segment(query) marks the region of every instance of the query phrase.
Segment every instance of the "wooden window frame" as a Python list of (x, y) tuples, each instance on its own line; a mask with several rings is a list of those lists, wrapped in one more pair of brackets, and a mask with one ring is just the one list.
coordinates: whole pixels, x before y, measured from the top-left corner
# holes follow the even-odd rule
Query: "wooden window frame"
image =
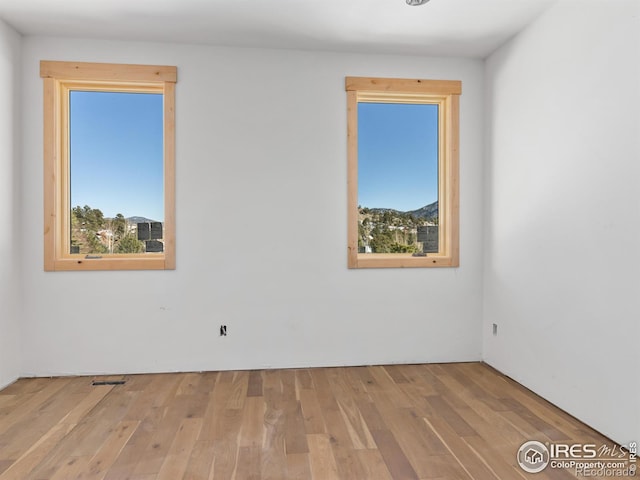
[[(177, 68), (172, 66), (133, 65), (76, 62), (40, 61), (40, 73), (44, 86), (44, 271), (124, 270), (175, 270), (175, 85), (177, 79)], [(152, 93), (163, 94), (164, 178), (164, 252), (156, 254), (107, 254), (95, 256), (69, 253), (71, 214), (69, 183), (69, 91), (81, 88), (96, 91)]]
[[(462, 88), (461, 81), (443, 80), (399, 79), (362, 77), (346, 77), (345, 86), (347, 95), (348, 197), (348, 268), (459, 267), (459, 98)], [(410, 254), (363, 254), (358, 252), (358, 106), (360, 102), (383, 103), (408, 103), (435, 104), (439, 105), (438, 114), (438, 161), (439, 252), (425, 256), (414, 256)]]

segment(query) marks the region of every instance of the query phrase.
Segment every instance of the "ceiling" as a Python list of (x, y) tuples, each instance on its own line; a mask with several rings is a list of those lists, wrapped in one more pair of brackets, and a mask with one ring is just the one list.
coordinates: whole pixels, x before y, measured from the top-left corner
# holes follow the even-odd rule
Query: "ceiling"
[(408, 6), (403, 0), (75, 0), (0, 0), (0, 18), (25, 35), (43, 35), (206, 44), (229, 46), (281, 48), (377, 53), (458, 56), (483, 58), (532, 21), (556, 0), (432, 0), (424, 6)]

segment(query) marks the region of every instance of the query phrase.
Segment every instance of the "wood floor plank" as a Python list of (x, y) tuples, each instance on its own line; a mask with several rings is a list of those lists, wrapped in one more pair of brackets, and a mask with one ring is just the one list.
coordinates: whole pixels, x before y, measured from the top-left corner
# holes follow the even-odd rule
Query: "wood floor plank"
[(309, 434), (320, 433), (325, 433), (326, 429), (322, 413), (315, 390), (306, 388), (299, 391), (300, 401), (304, 422), (305, 432)]
[(314, 388), (313, 384), (313, 380), (309, 371), (309, 369), (296, 369), (295, 371), (296, 381), (299, 389), (312, 389)]
[(334, 369), (331, 385), (341, 414), (345, 425), (349, 434), (353, 445), (355, 449), (362, 449), (375, 448), (375, 444), (372, 436), (357, 406), (353, 389), (350, 386), (347, 378), (338, 371), (338, 369)]
[(456, 390), (458, 395), (470, 408), (457, 410), (458, 414), (479, 434), (493, 445), (497, 447), (504, 445), (511, 445), (524, 442), (526, 440), (522, 433), (503, 417), (501, 413), (507, 409), (500, 401), (500, 411), (494, 408), (497, 404), (491, 400), (487, 401), (489, 394), (476, 384), (470, 385), (471, 381), (465, 377), (453, 374), (451, 379), (442, 379), (450, 389)]
[(325, 434), (312, 434), (307, 436), (307, 440), (309, 447), (309, 457), (313, 479), (332, 480), (339, 480), (337, 468), (335, 460), (328, 436)]
[(366, 466), (362, 464), (362, 456), (358, 455), (358, 452), (372, 451), (376, 451), (378, 450), (349, 449), (336, 445), (331, 441), (333, 437), (329, 437), (329, 441), (331, 445), (333, 455), (337, 469), (339, 478), (356, 479), (367, 479), (367, 470)]
[(350, 449), (354, 448), (351, 438), (344, 423), (344, 420), (332, 391), (331, 385), (327, 377), (326, 373), (328, 369), (313, 369), (311, 373), (315, 387), (316, 394), (325, 424), (330, 436), (332, 443), (338, 446)]
[(187, 418), (182, 421), (169, 450), (158, 473), (157, 480), (173, 480), (182, 479), (188, 464), (190, 456), (202, 426), (202, 419)]
[[(123, 420), (128, 421), (136, 420), (140, 422), (138, 427), (106, 475), (105, 480), (117, 480), (132, 475), (138, 463), (145, 458), (147, 448), (151, 443), (153, 438), (161, 422), (165, 412), (165, 408), (155, 405), (153, 397), (155, 383), (149, 383), (149, 391), (142, 391), (132, 408), (128, 411)], [(141, 409), (134, 412), (137, 405), (139, 409), (141, 405), (148, 405), (149, 407), (145, 414)], [(169, 381), (166, 383), (175, 384), (175, 382)]]
[(285, 432), (285, 447), (286, 453), (309, 453), (306, 434), (304, 427), (304, 421), (300, 402), (294, 399), (289, 401), (289, 406), (285, 408), (286, 415)]
[[(81, 475), (83, 471), (86, 471), (89, 460), (85, 455), (81, 457), (72, 457), (69, 459), (58, 469), (50, 476), (36, 478), (38, 480), (65, 480), (76, 479)], [(36, 480), (35, 478), (31, 480)]]
[(332, 386), (332, 382), (338, 369), (312, 369), (311, 375), (318, 403), (325, 425), (338, 471), (341, 478), (363, 478), (365, 471), (357, 455), (351, 434), (345, 422), (345, 418), (340, 408)]
[(486, 374), (486, 370), (474, 368), (474, 364), (465, 363), (451, 365), (448, 378), (441, 379), (450, 389), (452, 382), (455, 382), (455, 388), (459, 391), (460, 389), (471, 394), (476, 401), (482, 402), (495, 411), (500, 411), (504, 409), (503, 405), (500, 401), (500, 395), (497, 395), (493, 392), (504, 392), (503, 378), (493, 374), (489, 380)]
[(438, 455), (447, 455), (449, 452), (446, 447), (440, 440), (424, 423), (414, 412), (407, 409), (397, 409), (389, 410), (388, 405), (383, 414), (384, 419), (397, 442), (417, 474), (421, 478), (427, 478), (434, 476), (433, 467), (431, 463), (431, 457)]
[(366, 450), (359, 450), (355, 453), (359, 459), (359, 463), (363, 468), (363, 472), (362, 476), (346, 477), (341, 478), (351, 478), (359, 480), (367, 480), (371, 479), (382, 480), (393, 480), (393, 479), (381, 454), (377, 449), (370, 449)]
[(346, 401), (338, 401), (338, 406), (342, 415), (344, 423), (346, 426), (355, 449), (362, 449), (375, 448), (375, 443), (371, 433), (364, 420), (361, 413), (353, 401)]
[(175, 437), (181, 426), (183, 420), (187, 418), (189, 399), (187, 396), (182, 395), (180, 396), (174, 396), (170, 399), (162, 410), (163, 414), (159, 422), (151, 426), (152, 430), (152, 435), (145, 449), (136, 466), (135, 471), (136, 474), (158, 474), (171, 447)]
[(262, 447), (254, 444), (250, 446), (242, 446), (239, 448), (238, 455), (237, 470), (234, 478), (238, 480), (262, 480), (261, 468), (262, 460), (261, 462)]
[(374, 438), (380, 453), (389, 471), (392, 475), (394, 479), (403, 480), (417, 480), (418, 476), (413, 467), (405, 455), (391, 431), (387, 430), (372, 430), (372, 434)]
[[(234, 408), (225, 408), (218, 418), (218, 425), (216, 429), (216, 434), (214, 438), (214, 473), (213, 478), (232, 478), (237, 464), (238, 438), (242, 422), (242, 410)], [(231, 392), (235, 391), (232, 388)]]
[(54, 426), (16, 460), (11, 462), (8, 467), (0, 475), (0, 480), (22, 479), (27, 477), (28, 473), (32, 471), (37, 465), (39, 465), (76, 425), (72, 425), (59, 423)]
[(432, 409), (434, 411), (438, 412), (438, 416), (444, 419), (459, 436), (476, 435), (477, 433), (457, 412), (445, 399), (438, 395), (436, 396), (431, 396), (426, 398)]
[(501, 480), (476, 454), (461, 437), (459, 437), (446, 420), (438, 418), (423, 418), (424, 422), (432, 429), (435, 434), (439, 436), (450, 452), (467, 474), (474, 480)]
[(301, 454), (287, 454), (287, 471), (286, 475), (279, 478), (285, 478), (289, 480), (308, 480), (312, 478), (309, 456), (309, 453), (303, 453)]
[(247, 397), (254, 397), (263, 395), (263, 391), (262, 372), (258, 371), (251, 371), (249, 375), (247, 391)]
[(286, 418), (285, 423), (285, 448), (287, 453), (309, 453), (302, 411), (299, 399), (297, 397), (296, 389), (295, 372), (290, 370), (281, 372), (283, 391), (282, 399)]
[(183, 377), (179, 384), (176, 395), (191, 395), (195, 394), (198, 390), (198, 386), (202, 377), (196, 373), (186, 373)]
[(3, 459), (5, 460), (0, 460), (0, 476), (4, 472), (11, 466), (16, 462), (12, 459)]
[[(419, 396), (414, 397), (418, 403), (412, 408), (399, 408), (386, 391), (374, 388), (371, 392), (371, 398), (382, 420), (373, 417), (368, 413), (369, 422), (380, 423), (382, 429), (385, 424), (391, 432), (416, 473), (421, 478), (427, 478), (440, 475), (440, 470), (436, 470), (437, 475), (434, 475), (434, 469), (430, 460), (433, 456), (450, 454), (448, 450), (438, 437), (431, 430), (427, 428), (422, 420), (420, 413), (426, 411), (421, 406), (426, 404), (425, 400)], [(403, 383), (397, 394), (406, 394), (411, 387), (408, 383)], [(365, 403), (364, 408), (371, 408)]]
[(93, 480), (103, 480), (108, 471), (121, 452), (124, 446), (129, 440), (139, 425), (140, 421), (121, 421), (112, 432), (102, 446), (88, 463), (87, 470), (87, 474), (84, 478), (89, 478)]
[(367, 382), (369, 381), (373, 382), (373, 380), (368, 373), (367, 367), (355, 367), (347, 369), (341, 369), (342, 372), (351, 388), (351, 392), (352, 392), (356, 401), (371, 402), (373, 401), (367, 387)]
[(233, 478), (235, 472), (237, 467), (237, 456), (238, 448), (237, 443), (229, 440), (222, 440), (214, 443), (212, 478), (216, 479), (219, 478)]
[(16, 394), (11, 395), (7, 394), (3, 394), (0, 391), (0, 418), (9, 414), (13, 412), (18, 404), (22, 401), (24, 401), (24, 397)]
[[(25, 417), (20, 421), (16, 423), (4, 433), (0, 435), (0, 443), (1, 451), (0, 455), (4, 458), (16, 458), (50, 430), (52, 426), (60, 422), (68, 413), (70, 409), (80, 401), (82, 397), (77, 394), (71, 394), (62, 396), (57, 395), (52, 397), (42, 404), (33, 415)], [(10, 442), (6, 441), (11, 438)]]
[(389, 397), (392, 402), (399, 408), (410, 408), (412, 404), (410, 399), (398, 388), (395, 382), (384, 367), (380, 366), (369, 367), (369, 370), (375, 382), (371, 386), (371, 390), (382, 392)]
[(198, 386), (197, 393), (205, 394), (209, 395), (213, 390), (215, 386), (219, 372), (213, 371), (208, 372), (200, 372), (199, 374), (201, 378)]
[(287, 472), (288, 461), (285, 446), (285, 413), (283, 405), (281, 384), (278, 375), (273, 372), (265, 372), (263, 386), (263, 392), (265, 405), (264, 420), (264, 433), (263, 448), (261, 457), (262, 465), (262, 475), (264, 479), (275, 480), (280, 480), (283, 476), (283, 472)]
[(425, 457), (420, 464), (420, 471), (418, 472), (421, 480), (449, 479), (464, 480), (473, 480), (470, 475), (463, 467), (454, 456), (450, 454), (444, 455), (434, 455)]
[(245, 401), (248, 388), (249, 372), (245, 371), (241, 371), (239, 372), (233, 372), (233, 376), (231, 384), (231, 392), (227, 400), (226, 409), (242, 409)]
[(73, 453), (78, 449), (78, 445), (82, 443), (84, 437), (90, 433), (88, 429), (75, 426), (62, 442), (57, 443), (53, 449), (34, 468), (26, 477), (33, 480), (50, 479), (56, 475), (59, 470), (67, 471), (72, 465), (76, 465), (80, 457)]
[(404, 373), (405, 370), (402, 365), (391, 365), (385, 366), (383, 368), (396, 384), (400, 384), (409, 383), (409, 381)]
[(525, 479), (526, 475), (517, 464), (515, 456), (511, 456), (510, 461), (508, 461), (501, 455), (500, 451), (496, 450), (492, 445), (479, 435), (465, 436), (463, 440), (473, 452), (497, 478), (502, 479), (508, 478), (511, 479)]
[(182, 480), (208, 480), (212, 474), (214, 455), (214, 445), (213, 441), (201, 440), (197, 440), (190, 454), (188, 463), (183, 476)]
[(441, 394), (442, 390), (441, 382), (439, 380), (435, 375), (431, 374), (426, 365), (408, 365), (406, 368), (406, 376), (412, 379), (411, 384), (411, 390), (407, 390), (406, 385), (401, 385), (401, 387), (413, 400), (416, 396), (423, 397)]
[(0, 391), (0, 395), (19, 395), (22, 397), (27, 397), (31, 394), (34, 394), (41, 390), (45, 387), (48, 386), (55, 377), (49, 378), (45, 377), (39, 378), (22, 378), (17, 380)]
[(70, 412), (62, 419), (62, 423), (71, 424), (77, 424), (110, 392), (115, 387), (106, 385), (104, 386), (94, 386), (90, 391), (80, 402), (76, 404)]
[(209, 400), (204, 414), (203, 423), (203, 427), (200, 434), (199, 440), (212, 441), (218, 433), (217, 430), (219, 427), (219, 418), (225, 408), (229, 396), (232, 390), (231, 375), (223, 375), (229, 372), (220, 372), (220, 375), (218, 375), (212, 389), (208, 394)]
[(242, 416), (243, 419), (238, 443), (240, 447), (257, 447), (262, 448), (264, 437), (264, 428), (265, 406), (264, 400), (262, 396), (251, 396), (246, 399)]
[[(515, 480), (528, 478), (516, 462), (516, 450), (527, 440), (580, 442), (613, 445), (606, 438), (483, 363), (413, 365), (136, 375), (39, 379), (21, 379), (0, 392), (0, 480), (209, 480), (360, 479), (367, 480), (414, 479), (429, 480)], [(566, 469), (548, 469), (535, 475), (537, 480), (576, 480), (576, 474)], [(124, 379), (126, 384), (115, 386), (92, 386), (92, 378)]]
[(20, 403), (10, 412), (4, 417), (0, 423), (0, 435), (7, 431), (12, 427), (19, 423), (24, 421), (30, 417), (44, 405), (49, 399), (55, 395), (71, 382), (71, 379), (51, 379), (51, 382), (32, 395), (27, 395), (24, 402)]
[(503, 399), (503, 403), (507, 405), (510, 410), (518, 414), (518, 416), (534, 427), (538, 431), (542, 432), (548, 438), (553, 441), (563, 441), (570, 440), (570, 435), (564, 432), (552, 425), (542, 417), (539, 416), (534, 413), (517, 400), (509, 399)]
[(82, 435), (82, 440), (73, 451), (71, 455), (91, 458), (96, 451), (102, 446), (112, 431), (113, 427), (122, 421), (129, 407), (133, 402), (139, 392), (129, 392), (123, 391), (118, 393), (114, 392), (107, 396), (93, 409), (82, 420), (74, 430), (71, 435)]

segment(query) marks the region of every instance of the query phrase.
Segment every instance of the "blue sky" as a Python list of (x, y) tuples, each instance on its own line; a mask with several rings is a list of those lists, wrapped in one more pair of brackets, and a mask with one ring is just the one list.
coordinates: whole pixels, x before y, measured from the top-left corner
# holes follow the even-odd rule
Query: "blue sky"
[(367, 103), (361, 101), (358, 105), (358, 204), (364, 207), (375, 208), (391, 208), (402, 211), (415, 210), (438, 200), (437, 183), (438, 173), (437, 168), (438, 136), (437, 127), (438, 105), (426, 104)]
[(71, 207), (88, 205), (101, 210), (106, 217), (112, 217), (121, 212), (125, 217), (142, 216), (159, 221), (164, 221), (163, 166), (163, 95), (157, 94), (71, 91), (70, 99)]

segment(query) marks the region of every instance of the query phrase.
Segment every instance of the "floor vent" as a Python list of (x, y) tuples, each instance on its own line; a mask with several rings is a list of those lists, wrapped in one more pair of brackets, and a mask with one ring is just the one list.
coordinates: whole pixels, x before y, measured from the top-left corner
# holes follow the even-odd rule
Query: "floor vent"
[(115, 380), (111, 381), (93, 381), (92, 384), (94, 386), (115, 385), (121, 385), (125, 384), (125, 380)]

